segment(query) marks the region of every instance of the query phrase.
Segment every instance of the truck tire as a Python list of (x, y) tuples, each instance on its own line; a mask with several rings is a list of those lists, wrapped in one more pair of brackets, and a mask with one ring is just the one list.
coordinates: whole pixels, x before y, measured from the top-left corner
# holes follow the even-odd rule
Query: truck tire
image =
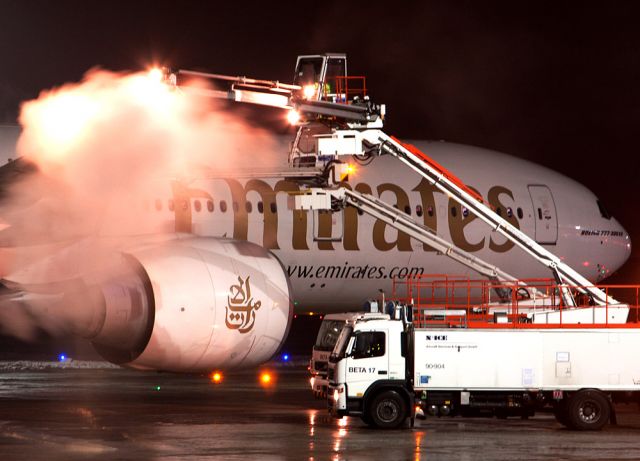
[(388, 429), (399, 427), (405, 421), (407, 414), (407, 409), (404, 400), (396, 391), (389, 390), (381, 393), (373, 399), (369, 412), (369, 418), (376, 427)]
[(360, 417), (363, 422), (367, 425), (370, 426), (374, 426), (374, 424), (369, 415), (370, 414), (364, 413), (360, 416)]
[(554, 415), (557, 421), (561, 424), (565, 426), (570, 428), (572, 426), (568, 420), (568, 414), (567, 403), (568, 399), (563, 399), (558, 401), (554, 405)]
[(578, 430), (600, 430), (609, 420), (611, 411), (610, 404), (607, 398), (602, 392), (595, 390), (584, 390), (578, 392), (571, 397), (566, 405), (566, 417), (570, 428)]

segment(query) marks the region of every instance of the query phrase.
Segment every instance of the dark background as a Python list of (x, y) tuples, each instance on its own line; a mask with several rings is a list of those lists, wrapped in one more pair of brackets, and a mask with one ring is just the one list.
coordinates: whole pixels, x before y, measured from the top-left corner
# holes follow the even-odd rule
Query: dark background
[[(296, 54), (332, 51), (349, 53), (349, 74), (364, 74), (374, 100), (388, 104), (387, 131), (402, 138), (441, 139), (486, 147), (538, 162), (577, 180), (594, 191), (630, 233), (633, 242), (640, 242), (640, 223), (636, 200), (640, 162), (637, 157), (640, 107), (640, 3), (632, 1), (554, 1), (480, 2), (466, 1), (374, 2), (370, 1), (274, 2), (118, 1), (69, 1), (0, 0), (0, 123), (15, 123), (20, 101), (36, 97), (40, 90), (80, 79), (87, 70), (96, 66), (113, 70), (140, 70), (152, 63), (291, 82)], [(607, 281), (614, 283), (640, 283), (639, 253), (636, 249), (624, 269)]]

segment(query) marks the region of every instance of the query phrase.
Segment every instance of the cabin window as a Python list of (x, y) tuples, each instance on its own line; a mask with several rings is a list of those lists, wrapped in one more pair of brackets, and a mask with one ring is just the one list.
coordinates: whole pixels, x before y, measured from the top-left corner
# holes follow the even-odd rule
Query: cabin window
[(271, 202), (270, 205), (270, 210), (272, 213), (276, 213), (277, 211), (277, 204), (275, 202)]
[(247, 213), (251, 213), (252, 211), (252, 206), (251, 202), (247, 201), (245, 204), (245, 208)]
[(507, 210), (507, 217), (511, 218), (513, 215), (513, 211), (511, 207), (508, 207)]
[(417, 205), (416, 208), (416, 214), (418, 217), (422, 217), (423, 215), (423, 209), (421, 205)]
[(257, 206), (258, 211), (261, 215), (264, 211), (264, 205), (262, 201), (258, 201)]
[(428, 206), (427, 211), (427, 213), (429, 217), (433, 217), (434, 215), (434, 208), (432, 206)]
[(451, 215), (454, 217), (458, 216), (457, 215), (457, 209), (454, 205), (452, 208), (451, 206)]
[(523, 219), (523, 212), (522, 208), (518, 207), (517, 210), (517, 215), (519, 219)]
[(541, 208), (539, 208), (537, 209), (538, 219), (541, 220), (543, 219), (542, 212)]
[(208, 200), (207, 203), (207, 208), (209, 212), (213, 212), (214, 210), (214, 202), (212, 200)]
[(225, 213), (227, 210), (227, 205), (226, 201), (222, 200), (220, 202), (220, 208), (221, 212)]
[(408, 205), (407, 204), (404, 208), (404, 212), (409, 215), (411, 214), (411, 207)]
[(496, 213), (501, 217), (502, 217), (502, 209), (503, 208), (499, 207), (496, 209)]
[(199, 200), (195, 200), (194, 203), (194, 208), (196, 212), (200, 212), (201, 210), (201, 202)]
[(464, 218), (468, 217), (469, 213), (469, 211), (466, 207), (462, 207), (462, 214)]

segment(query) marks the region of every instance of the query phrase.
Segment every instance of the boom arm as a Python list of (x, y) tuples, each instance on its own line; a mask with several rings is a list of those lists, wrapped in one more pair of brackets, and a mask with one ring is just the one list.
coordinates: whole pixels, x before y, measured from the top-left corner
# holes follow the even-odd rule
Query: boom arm
[[(329, 209), (338, 207), (351, 206), (380, 220), (426, 245), (486, 277), (496, 284), (513, 283), (518, 283), (517, 279), (513, 276), (477, 257), (457, 247), (439, 236), (430, 228), (417, 222), (405, 213), (370, 195), (340, 187), (335, 189), (310, 188), (306, 194), (296, 195), (296, 208), (309, 210), (322, 208)], [(508, 290), (497, 288), (498, 294), (502, 300), (508, 300)]]
[(566, 285), (580, 287), (579, 290), (590, 296), (598, 305), (619, 304), (616, 300), (602, 292), (599, 288), (592, 286), (591, 282), (570, 267), (531, 238), (501, 217), (482, 201), (457, 178), (449, 173), (416, 148), (405, 144), (377, 129), (361, 130), (336, 130), (330, 135), (326, 135), (318, 138), (318, 155), (342, 155), (385, 154), (392, 155), (422, 176), (444, 193), (469, 210), (499, 233), (551, 270), (562, 291), (567, 305), (574, 305)]

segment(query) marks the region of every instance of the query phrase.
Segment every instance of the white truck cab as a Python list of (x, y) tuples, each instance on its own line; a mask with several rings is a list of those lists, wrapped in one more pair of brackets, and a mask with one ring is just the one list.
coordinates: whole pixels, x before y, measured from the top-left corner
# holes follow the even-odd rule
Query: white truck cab
[[(381, 319), (362, 319), (344, 327), (329, 360), (329, 409), (335, 416), (360, 415), (365, 422), (381, 427), (394, 427), (409, 417), (413, 418), (414, 398), (408, 374), (405, 327), (401, 321), (394, 321), (387, 315)], [(377, 407), (376, 411), (369, 411), (369, 407)]]
[(345, 325), (354, 323), (357, 319), (362, 318), (372, 319), (379, 318), (389, 318), (383, 314), (359, 312), (349, 312), (345, 313), (338, 313), (325, 315), (319, 329), (315, 343), (312, 350), (312, 354), (309, 366), (309, 370), (311, 374), (310, 383), (314, 396), (318, 398), (326, 398), (328, 386), (327, 372), (329, 357), (332, 352), (341, 332)]

